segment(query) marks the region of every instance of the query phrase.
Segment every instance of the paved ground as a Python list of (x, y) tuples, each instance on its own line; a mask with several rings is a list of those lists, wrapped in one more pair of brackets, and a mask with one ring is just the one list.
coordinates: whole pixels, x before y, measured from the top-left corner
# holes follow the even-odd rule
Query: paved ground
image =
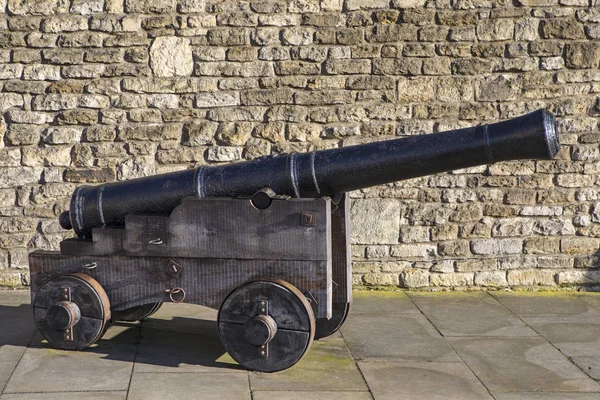
[(35, 332), (28, 303), (28, 293), (0, 291), (0, 400), (145, 399), (240, 399), (269, 400), (331, 399), (340, 400), (395, 399), (600, 400), (600, 294), (427, 293), (357, 293), (352, 314), (339, 334), (315, 343), (300, 363), (286, 371), (273, 374), (250, 373), (241, 369), (224, 353), (216, 334), (215, 311), (191, 305), (166, 305), (153, 318), (141, 323), (113, 325), (98, 345), (83, 352), (62, 352), (48, 347)]

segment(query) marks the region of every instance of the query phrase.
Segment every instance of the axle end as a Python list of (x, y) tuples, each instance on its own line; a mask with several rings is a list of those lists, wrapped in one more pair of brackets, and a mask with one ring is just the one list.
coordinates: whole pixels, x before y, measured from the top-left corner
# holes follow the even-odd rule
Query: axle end
[(70, 230), (73, 228), (70, 219), (70, 213), (69, 211), (65, 211), (60, 214), (59, 219), (59, 223), (62, 228), (66, 230)]

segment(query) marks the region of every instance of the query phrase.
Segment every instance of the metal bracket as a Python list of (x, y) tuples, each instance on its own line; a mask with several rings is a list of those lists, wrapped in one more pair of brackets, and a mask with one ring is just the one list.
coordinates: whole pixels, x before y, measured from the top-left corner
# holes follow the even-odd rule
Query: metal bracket
[(60, 297), (61, 301), (71, 301), (71, 288), (61, 288), (60, 291)]
[(317, 223), (317, 216), (315, 212), (307, 211), (303, 211), (301, 214), (301, 219), (300, 224), (303, 226), (316, 227)]
[[(267, 300), (260, 300), (258, 309), (259, 313), (257, 314), (262, 315), (269, 315), (269, 301)], [(259, 347), (259, 356), (263, 358), (268, 359), (269, 353), (269, 343), (266, 344)]]
[[(60, 297), (61, 301), (65, 301), (70, 302), (72, 301), (71, 291), (71, 288), (61, 288), (60, 291)], [(70, 327), (64, 331), (63, 335), (63, 339), (66, 341), (73, 341), (73, 328), (72, 326)]]
[(174, 278), (178, 278), (180, 275), (182, 271), (183, 267), (174, 261), (170, 259), (166, 269), (166, 273)]

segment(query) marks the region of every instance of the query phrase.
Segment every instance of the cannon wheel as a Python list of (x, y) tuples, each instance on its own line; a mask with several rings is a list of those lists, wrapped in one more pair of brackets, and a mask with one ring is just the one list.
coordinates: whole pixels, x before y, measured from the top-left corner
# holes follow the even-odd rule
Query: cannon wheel
[(330, 336), (336, 332), (341, 328), (348, 316), (351, 308), (351, 303), (334, 303), (332, 306), (332, 318), (328, 319), (316, 319), (316, 325), (315, 340), (319, 340), (324, 338)]
[(133, 322), (145, 319), (157, 312), (159, 310), (163, 303), (159, 302), (157, 303), (151, 303), (133, 307), (121, 311), (115, 310), (112, 311), (112, 320), (115, 321)]
[(310, 347), (315, 333), (315, 318), (311, 307), (305, 296), (297, 288), (285, 281), (272, 279), (263, 279), (248, 282), (233, 290), (225, 299), (219, 311), (218, 318), (219, 335), (224, 347), (234, 360), (247, 369), (264, 372), (274, 372), (286, 369), (298, 362)]
[(36, 295), (33, 306), (34, 318), (37, 327), (45, 339), (54, 347), (67, 350), (80, 350), (89, 347), (103, 336), (111, 316), (109, 300), (102, 286), (94, 279), (87, 275), (81, 273), (69, 274), (53, 278), (42, 285)]

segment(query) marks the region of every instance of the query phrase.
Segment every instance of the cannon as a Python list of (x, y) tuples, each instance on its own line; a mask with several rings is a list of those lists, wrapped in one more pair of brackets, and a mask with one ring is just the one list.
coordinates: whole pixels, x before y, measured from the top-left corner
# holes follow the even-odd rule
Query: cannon
[(526, 159), (553, 159), (560, 147), (554, 116), (546, 110), (540, 110), (511, 120), (469, 128), (311, 152), (262, 157), (252, 161), (210, 166), (96, 186), (80, 186), (73, 193), (69, 210), (59, 216), (61, 227), (73, 230), (76, 236), (60, 242), (60, 252), (34, 251), (29, 256), (34, 320), (40, 332), (51, 345), (61, 349), (83, 349), (98, 341), (112, 321), (134, 321), (149, 317), (164, 302), (186, 302), (218, 309), (218, 334), (226, 351), (241, 365), (251, 370), (270, 372), (286, 369), (300, 360), (315, 339), (327, 337), (339, 329), (348, 315), (352, 299), (349, 206), (349, 191), (421, 176), (507, 160)]

